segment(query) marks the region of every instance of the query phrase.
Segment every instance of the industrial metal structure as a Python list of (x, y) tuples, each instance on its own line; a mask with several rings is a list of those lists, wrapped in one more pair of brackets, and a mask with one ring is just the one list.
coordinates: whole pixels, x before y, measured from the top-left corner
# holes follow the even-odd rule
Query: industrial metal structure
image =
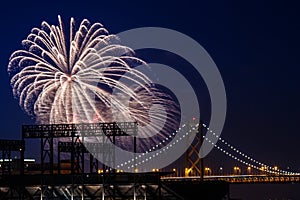
[(20, 140), (0, 140), (0, 146), (2, 162), (1, 164), (2, 172), (2, 176), (5, 175), (10, 175), (12, 172), (12, 167), (13, 169), (12, 162), (12, 153), (13, 151), (18, 152), (24, 152), (25, 145), (24, 141)]
[[(189, 196), (196, 185), (202, 184), (201, 188), (205, 188), (206, 183), (203, 183), (203, 159), (198, 158), (199, 149), (201, 145), (203, 136), (202, 128), (200, 125), (196, 135), (195, 139), (187, 152), (187, 168), (193, 169), (193, 175), (201, 176), (201, 180), (196, 183), (192, 180), (187, 180), (183, 182), (169, 180), (162, 177), (169, 177), (174, 171), (156, 171), (143, 173), (135, 172), (131, 173), (116, 171), (114, 167), (115, 160), (114, 149), (111, 149), (113, 145), (108, 145), (104, 142), (93, 142), (83, 143), (88, 138), (99, 138), (103, 141), (108, 140), (114, 145), (117, 137), (122, 137), (126, 136), (132, 138), (133, 143), (133, 152), (136, 152), (136, 137), (138, 130), (137, 123), (133, 122), (113, 122), (111, 123), (64, 124), (22, 125), (22, 139), (13, 141), (5, 140), (0, 141), (2, 153), (2, 160), (7, 159), (11, 161), (11, 152), (16, 151), (20, 152), (19, 165), (12, 170), (12, 162), (7, 162), (2, 167), (2, 175), (0, 179), (0, 199), (94, 199), (100, 199), (104, 200), (113, 199), (132, 199), (136, 200), (141, 199), (168, 199), (172, 200), (187, 199), (192, 199)], [(40, 140), (40, 165), (28, 165), (24, 162), (25, 148), (25, 144), (27, 139), (35, 139)], [(218, 197), (209, 197), (212, 199), (218, 199), (227, 195), (228, 191), (228, 184), (224, 181), (215, 181), (215, 185), (208, 187), (214, 190)], [(89, 153), (89, 149), (95, 149), (104, 159), (109, 166), (99, 162), (94, 154)], [(65, 159), (66, 155), (70, 159)], [(89, 167), (85, 167), (88, 162)], [(193, 182), (193, 185), (188, 184)]]

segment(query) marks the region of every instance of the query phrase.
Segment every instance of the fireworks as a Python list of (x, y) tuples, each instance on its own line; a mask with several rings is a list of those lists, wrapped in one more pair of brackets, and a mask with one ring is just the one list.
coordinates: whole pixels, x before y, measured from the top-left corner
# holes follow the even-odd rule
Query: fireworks
[(10, 57), (8, 71), (11, 77), (11, 83), (14, 95), (19, 101), (20, 106), (39, 123), (66, 123), (128, 121), (137, 121), (141, 127), (139, 133), (143, 137), (155, 133), (166, 134), (163, 130), (176, 129), (176, 123), (174, 116), (178, 115), (178, 108), (173, 98), (151, 84), (151, 80), (144, 74), (134, 68), (139, 65), (147, 65), (142, 60), (134, 56), (134, 51), (128, 47), (121, 45), (119, 38), (115, 35), (111, 34), (99, 23), (92, 24), (87, 19), (83, 20), (77, 29), (74, 19), (70, 19), (70, 28), (67, 32), (59, 15), (59, 26), (50, 25), (46, 22), (41, 23), (41, 28), (33, 28), (31, 32), (26, 39), (22, 41), (24, 49), (15, 51)]

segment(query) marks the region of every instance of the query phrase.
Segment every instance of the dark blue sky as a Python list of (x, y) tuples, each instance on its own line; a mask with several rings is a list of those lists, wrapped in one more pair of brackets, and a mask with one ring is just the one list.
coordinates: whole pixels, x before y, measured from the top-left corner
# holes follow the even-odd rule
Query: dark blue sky
[[(298, 77), (300, 70), (300, 36), (300, 22), (299, 13), (300, 5), (281, 1), (252, 1), (248, 3), (237, 1), (198, 1), (130, 1), (92, 1), (87, 0), (79, 2), (75, 1), (60, 3), (58, 1), (10, 1), (0, 6), (1, 34), (0, 41), (1, 45), (0, 50), (0, 81), (1, 101), (0, 130), (1, 138), (19, 139), (21, 135), (21, 124), (34, 123), (21, 109), (12, 94), (7, 71), (7, 66), (10, 55), (13, 51), (21, 48), (21, 42), (29, 33), (32, 27), (40, 27), (40, 23), (44, 20), (51, 24), (57, 24), (57, 15), (61, 15), (64, 21), (68, 22), (70, 17), (74, 17), (78, 22), (85, 18), (93, 22), (100, 22), (112, 33), (117, 33), (132, 28), (151, 26), (170, 28), (181, 32), (191, 37), (201, 44), (208, 52), (218, 67), (223, 78), (227, 94), (228, 105), (227, 118), (222, 136), (240, 149), (257, 159), (271, 165), (276, 164), (285, 168), (288, 166), (300, 172), (299, 148), (300, 134), (298, 130), (300, 109), (299, 104), (300, 100), (299, 89), (300, 81)], [(207, 159), (213, 159), (212, 154)]]

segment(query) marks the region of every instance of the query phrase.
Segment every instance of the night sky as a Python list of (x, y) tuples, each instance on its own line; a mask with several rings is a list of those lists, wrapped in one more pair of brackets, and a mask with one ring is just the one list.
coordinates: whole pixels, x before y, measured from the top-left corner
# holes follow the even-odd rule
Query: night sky
[[(92, 1), (87, 0), (79, 2), (74, 1), (59, 3), (59, 1), (9, 1), (1, 5), (0, 20), (1, 20), (0, 55), (0, 87), (1, 95), (0, 102), (0, 133), (2, 139), (21, 139), (21, 124), (34, 124), (33, 120), (24, 113), (13, 96), (7, 71), (7, 66), (11, 53), (22, 48), (21, 41), (27, 37), (32, 27), (39, 27), (42, 21), (57, 25), (57, 15), (61, 15), (65, 23), (69, 22), (70, 16), (79, 22), (85, 18), (93, 22), (100, 22), (113, 34), (133, 28), (153, 26), (167, 28), (179, 31), (191, 37), (204, 47), (218, 67), (223, 79), (227, 95), (227, 116), (222, 136), (233, 145), (257, 159), (271, 165), (277, 165), (284, 169), (288, 167), (295, 171), (300, 171), (299, 149), (300, 135), (299, 131), (300, 97), (299, 93), (300, 51), (300, 5), (281, 1), (241, 1), (206, 1), (202, 3), (195, 1), (129, 1)], [(212, 162), (214, 152), (208, 156), (208, 163)], [(201, 106), (206, 107), (211, 106), (203, 101)], [(216, 162), (222, 162), (223, 157), (219, 156)]]

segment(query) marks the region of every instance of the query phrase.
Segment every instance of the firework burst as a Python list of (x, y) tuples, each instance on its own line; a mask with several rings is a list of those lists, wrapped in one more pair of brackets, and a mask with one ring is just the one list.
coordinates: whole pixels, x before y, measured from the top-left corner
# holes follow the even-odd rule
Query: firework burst
[[(15, 51), (10, 58), (8, 68), (14, 95), (25, 112), (36, 119), (37, 123), (79, 123), (121, 121), (137, 121), (140, 125), (145, 127), (139, 134), (144, 135), (158, 133), (164, 129), (174, 128), (175, 120), (174, 115), (178, 114), (178, 110), (172, 98), (162, 92), (151, 84), (151, 80), (144, 74), (136, 70), (135, 66), (147, 63), (134, 56), (134, 51), (128, 47), (121, 45), (119, 38), (115, 35), (111, 34), (99, 23), (92, 24), (85, 18), (76, 29), (74, 18), (70, 19), (70, 29), (66, 32), (60, 15), (58, 16), (59, 26), (50, 25), (46, 22), (41, 23), (41, 28), (33, 28), (31, 32), (26, 39), (22, 41), (23, 49)], [(162, 127), (158, 124), (164, 123)], [(112, 90), (117, 91), (113, 94)]]

